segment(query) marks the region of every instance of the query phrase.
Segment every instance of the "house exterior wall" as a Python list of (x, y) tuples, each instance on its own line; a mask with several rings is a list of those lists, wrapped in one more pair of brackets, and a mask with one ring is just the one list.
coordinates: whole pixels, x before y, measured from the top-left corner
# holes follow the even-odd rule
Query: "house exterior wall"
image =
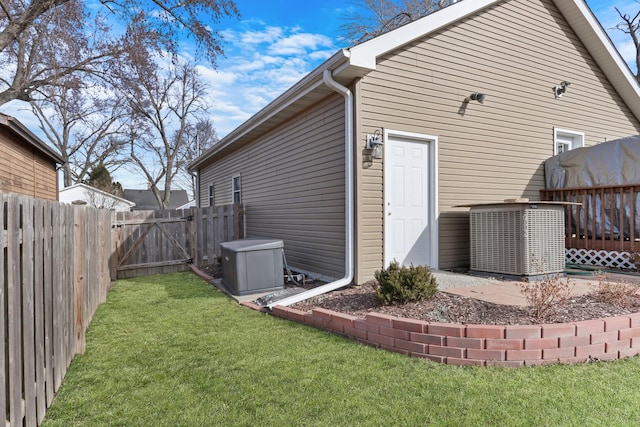
[(84, 201), (87, 205), (99, 208), (104, 208), (119, 212), (128, 212), (135, 205), (132, 203), (109, 194), (92, 188), (83, 184), (77, 184), (75, 185), (61, 189), (59, 193), (59, 201), (63, 203), (71, 203), (79, 201)]
[(328, 97), (262, 137), (205, 167), (200, 170), (199, 206), (209, 206), (209, 186), (213, 184), (215, 194), (214, 205), (232, 204), (232, 176), (241, 175), (241, 200), (246, 210), (246, 231), (248, 237), (269, 237), (283, 240), (288, 264), (296, 268), (328, 277), (336, 278), (344, 276), (344, 219), (345, 215), (344, 196), (345, 175), (344, 156), (344, 99), (336, 94)]
[[(369, 160), (362, 153), (366, 134), (376, 130), (389, 129), (437, 136), (439, 147), (439, 269), (469, 266), (469, 244), (468, 209), (454, 207), (461, 204), (501, 201), (506, 198), (521, 197), (539, 201), (539, 190), (544, 188), (543, 161), (554, 154), (554, 127), (584, 132), (586, 145), (640, 133), (640, 126), (553, 3), (547, 0), (507, 0), (378, 59), (377, 69), (365, 77), (357, 86), (358, 131), (357, 136), (359, 201), (357, 245), (360, 253), (356, 281), (361, 282), (369, 279), (383, 264), (383, 160)], [(553, 87), (566, 80), (572, 83), (562, 98), (554, 99)], [(463, 102), (473, 92), (486, 93), (486, 103)]]
[(58, 179), (55, 162), (44, 155), (27, 143), (21, 142), (15, 134), (3, 128), (0, 128), (0, 192), (11, 192), (45, 199), (58, 200)]

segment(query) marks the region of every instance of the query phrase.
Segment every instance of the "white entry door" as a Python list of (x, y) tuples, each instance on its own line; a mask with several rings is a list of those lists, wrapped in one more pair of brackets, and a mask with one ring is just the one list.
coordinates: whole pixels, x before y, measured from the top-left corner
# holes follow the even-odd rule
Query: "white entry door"
[(428, 193), (433, 187), (430, 182), (430, 154), (430, 145), (433, 141), (418, 139), (400, 135), (388, 134), (386, 142), (384, 164), (384, 196), (385, 211), (384, 232), (385, 266), (396, 259), (401, 265), (424, 265), (438, 268), (432, 264), (433, 258), (432, 250), (434, 246), (432, 228), (433, 207), (428, 206), (434, 197)]

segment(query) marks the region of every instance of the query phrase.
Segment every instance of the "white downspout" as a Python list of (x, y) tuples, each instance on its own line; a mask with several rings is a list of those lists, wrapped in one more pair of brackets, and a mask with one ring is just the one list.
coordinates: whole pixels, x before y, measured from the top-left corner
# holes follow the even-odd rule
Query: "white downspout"
[(353, 96), (350, 90), (333, 80), (332, 74), (330, 70), (324, 70), (323, 75), (323, 81), (330, 88), (344, 96), (345, 102), (345, 211), (345, 276), (340, 279), (295, 295), (280, 300), (267, 305), (270, 310), (275, 305), (287, 306), (340, 288), (351, 284), (354, 274), (354, 199), (353, 195), (354, 181), (354, 170), (353, 161), (354, 157), (353, 142)]

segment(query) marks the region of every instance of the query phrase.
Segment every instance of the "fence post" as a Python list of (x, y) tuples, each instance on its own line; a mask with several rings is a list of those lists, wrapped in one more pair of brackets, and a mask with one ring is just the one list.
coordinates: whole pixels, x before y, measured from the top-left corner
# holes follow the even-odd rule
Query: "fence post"
[(188, 225), (189, 229), (191, 245), (191, 257), (193, 260), (194, 265), (198, 266), (202, 263), (201, 256), (201, 251), (198, 244), (198, 228), (200, 227), (201, 215), (201, 209), (196, 207), (192, 207), (189, 211), (192, 218)]

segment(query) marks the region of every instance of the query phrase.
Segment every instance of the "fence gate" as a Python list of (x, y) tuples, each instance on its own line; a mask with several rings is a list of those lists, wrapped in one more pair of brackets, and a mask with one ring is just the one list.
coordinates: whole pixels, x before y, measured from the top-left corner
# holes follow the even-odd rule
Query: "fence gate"
[(186, 271), (191, 263), (212, 263), (215, 256), (219, 256), (219, 246), (222, 242), (244, 237), (244, 210), (242, 205), (228, 205), (208, 208), (195, 208), (178, 210), (118, 212), (114, 214), (113, 226), (114, 258), (112, 262), (112, 278), (120, 279), (147, 275)]

